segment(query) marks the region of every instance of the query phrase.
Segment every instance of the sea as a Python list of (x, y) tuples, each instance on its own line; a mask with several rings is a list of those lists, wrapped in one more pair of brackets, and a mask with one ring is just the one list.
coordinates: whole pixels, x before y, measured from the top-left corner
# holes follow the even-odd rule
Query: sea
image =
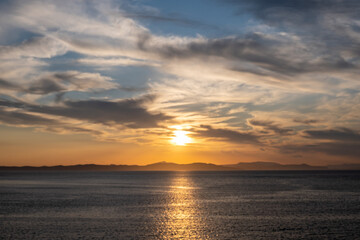
[(0, 239), (252, 239), (360, 239), (360, 171), (249, 171), (227, 172), (133, 172), (37, 171), (2, 171), (0, 175)]

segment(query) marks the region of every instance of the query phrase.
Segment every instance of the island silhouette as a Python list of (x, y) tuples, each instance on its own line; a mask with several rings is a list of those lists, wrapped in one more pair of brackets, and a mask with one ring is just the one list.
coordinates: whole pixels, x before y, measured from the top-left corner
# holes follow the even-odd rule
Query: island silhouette
[(68, 165), (44, 166), (0, 166), (0, 170), (19, 171), (33, 170), (48, 171), (62, 171), (66, 170), (73, 171), (263, 171), (304, 170), (360, 170), (360, 164), (345, 164), (337, 165), (315, 166), (304, 164), (281, 164), (273, 162), (240, 162), (236, 164), (224, 165), (219, 165), (208, 163), (203, 163), (199, 162), (187, 164), (181, 164), (169, 162), (158, 162), (146, 165), (116, 165), (112, 164), (108, 165), (86, 164)]

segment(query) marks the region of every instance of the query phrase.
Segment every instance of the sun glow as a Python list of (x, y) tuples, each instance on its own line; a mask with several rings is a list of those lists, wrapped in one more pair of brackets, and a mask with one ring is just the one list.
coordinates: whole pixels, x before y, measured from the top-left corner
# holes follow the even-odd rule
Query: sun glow
[(192, 139), (186, 135), (189, 133), (186, 131), (180, 130), (176, 130), (174, 131), (173, 132), (174, 136), (173, 136), (171, 141), (173, 144), (183, 146), (187, 144), (192, 142)]

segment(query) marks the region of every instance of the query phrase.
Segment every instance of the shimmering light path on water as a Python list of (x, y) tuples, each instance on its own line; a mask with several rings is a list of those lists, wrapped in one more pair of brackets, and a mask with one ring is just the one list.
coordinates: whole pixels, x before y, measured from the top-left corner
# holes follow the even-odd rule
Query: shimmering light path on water
[(324, 239), (360, 239), (360, 172), (0, 172), (0, 233), (1, 239), (181, 239), (297, 239), (301, 238)]
[(160, 235), (165, 239), (179, 239), (183, 238), (188, 239), (208, 239), (207, 233), (206, 222), (201, 211), (200, 213), (201, 208), (197, 200), (195, 183), (193, 181), (190, 173), (185, 172), (183, 173), (179, 172), (179, 173), (174, 174), (168, 194), (167, 199), (168, 201), (164, 212), (162, 216), (162, 220), (158, 222)]

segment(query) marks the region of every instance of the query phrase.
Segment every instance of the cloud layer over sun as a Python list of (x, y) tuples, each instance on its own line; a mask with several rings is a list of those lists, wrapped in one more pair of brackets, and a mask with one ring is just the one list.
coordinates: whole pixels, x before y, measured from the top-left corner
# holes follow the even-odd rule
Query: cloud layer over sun
[[(221, 1), (213, 0), (181, 1), (133, 1), (129, 0), (87, 1), (14, 1), (0, 2), (0, 125), (22, 129), (31, 128), (36, 131), (70, 135), (82, 133), (98, 142), (116, 142), (119, 146), (130, 143), (135, 149), (168, 148), (176, 125), (182, 126), (193, 140), (187, 147), (196, 154), (212, 154), (220, 159), (231, 155), (232, 163), (241, 160), (267, 160), (288, 162), (325, 163), (354, 163), (360, 161), (360, 14), (360, 2), (353, 0), (311, 0), (275, 1), (257, 0)], [(6, 142), (6, 137), (2, 135), (1, 142)]]

